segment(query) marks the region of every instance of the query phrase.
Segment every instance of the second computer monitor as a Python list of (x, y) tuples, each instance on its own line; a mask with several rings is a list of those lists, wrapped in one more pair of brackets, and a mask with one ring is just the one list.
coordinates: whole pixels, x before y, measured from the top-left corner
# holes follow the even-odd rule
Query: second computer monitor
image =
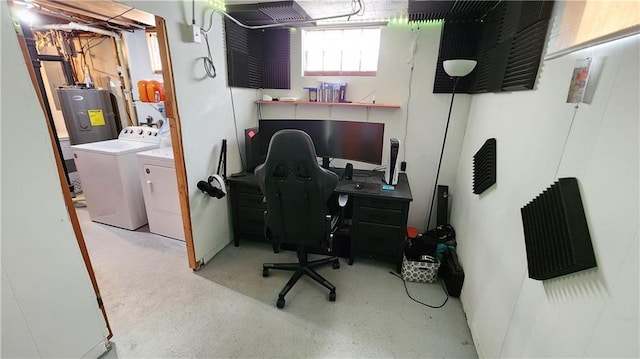
[(384, 124), (378, 123), (330, 120), (259, 120), (259, 127), (261, 151), (266, 155), (271, 137), (278, 131), (284, 129), (299, 129), (309, 134), (314, 143), (317, 156), (327, 158), (337, 158), (381, 165), (384, 135)]

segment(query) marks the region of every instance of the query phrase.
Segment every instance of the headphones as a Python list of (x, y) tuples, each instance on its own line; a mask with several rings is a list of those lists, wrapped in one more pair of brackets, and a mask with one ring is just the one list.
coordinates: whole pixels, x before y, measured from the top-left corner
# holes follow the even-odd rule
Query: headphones
[[(207, 194), (212, 197), (219, 199), (223, 198), (227, 194), (226, 188), (225, 181), (223, 177), (217, 174), (209, 176), (207, 181), (199, 181), (197, 184), (197, 188), (201, 190), (202, 192)], [(218, 187), (211, 184), (215, 181)]]

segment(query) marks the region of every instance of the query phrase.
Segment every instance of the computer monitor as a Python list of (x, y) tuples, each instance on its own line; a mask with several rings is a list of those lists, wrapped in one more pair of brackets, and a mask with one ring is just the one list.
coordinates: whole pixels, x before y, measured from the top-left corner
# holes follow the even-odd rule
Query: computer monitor
[(259, 127), (261, 153), (266, 155), (271, 137), (278, 131), (284, 129), (299, 129), (309, 134), (314, 143), (317, 155), (324, 158), (324, 165), (328, 163), (327, 158), (337, 158), (376, 164), (382, 164), (382, 159), (384, 132), (384, 124), (378, 123), (331, 120), (282, 120), (259, 120)]

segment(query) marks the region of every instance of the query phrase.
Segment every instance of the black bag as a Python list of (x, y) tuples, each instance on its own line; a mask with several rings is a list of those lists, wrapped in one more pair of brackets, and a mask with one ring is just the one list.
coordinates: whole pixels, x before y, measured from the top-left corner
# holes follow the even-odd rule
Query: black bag
[(456, 247), (456, 236), (454, 228), (449, 224), (446, 225), (440, 225), (424, 233), (423, 236), (427, 236), (436, 240), (440, 243), (449, 246)]
[(445, 283), (449, 295), (453, 297), (459, 297), (460, 295), (464, 279), (464, 273), (462, 268), (459, 263), (457, 255), (455, 251), (447, 247), (443, 253), (443, 260), (438, 271), (438, 276), (442, 278)]
[(409, 238), (406, 243), (405, 251), (404, 253), (407, 260), (412, 261), (421, 261), (424, 255), (428, 256), (435, 257), (436, 253), (436, 249), (438, 244), (437, 240), (425, 235), (422, 235), (415, 238)]

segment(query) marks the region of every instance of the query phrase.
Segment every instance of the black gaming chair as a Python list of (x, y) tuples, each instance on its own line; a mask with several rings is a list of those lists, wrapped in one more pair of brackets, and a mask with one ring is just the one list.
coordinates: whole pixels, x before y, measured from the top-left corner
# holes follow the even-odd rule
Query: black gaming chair
[(298, 263), (263, 263), (263, 276), (267, 278), (270, 269), (296, 271), (280, 293), (277, 302), (277, 308), (283, 308), (285, 304), (285, 296), (300, 278), (305, 274), (328, 289), (330, 301), (335, 301), (336, 296), (335, 287), (312, 268), (333, 262), (333, 268), (337, 269), (340, 265), (338, 258), (334, 257), (311, 261), (307, 259), (307, 246), (324, 245), (330, 249), (332, 237), (330, 232), (331, 218), (327, 209), (327, 200), (337, 185), (338, 179), (337, 175), (318, 166), (314, 145), (308, 134), (299, 130), (280, 130), (271, 139), (265, 163), (256, 168), (255, 175), (258, 183), (266, 199), (267, 209), (265, 216), (266, 237), (278, 245), (282, 243), (297, 245)]

